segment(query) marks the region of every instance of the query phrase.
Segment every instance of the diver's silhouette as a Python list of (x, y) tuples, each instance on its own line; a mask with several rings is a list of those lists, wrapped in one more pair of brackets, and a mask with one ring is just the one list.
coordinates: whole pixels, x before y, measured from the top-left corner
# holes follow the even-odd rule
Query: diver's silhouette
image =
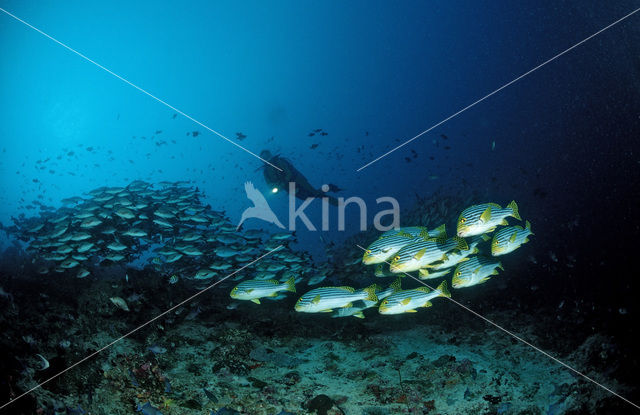
[(240, 222), (238, 224), (236, 230), (238, 230), (246, 219), (255, 218), (274, 224), (283, 229), (285, 228), (271, 209), (261, 192), (255, 188), (252, 182), (245, 182), (245, 191), (248, 199), (253, 202), (254, 206), (245, 209), (241, 216)]
[(273, 165), (277, 166), (280, 170), (271, 167), (265, 164), (264, 169), (264, 178), (268, 185), (272, 187), (274, 192), (281, 190), (289, 192), (289, 183), (295, 183), (295, 197), (304, 200), (308, 198), (327, 198), (330, 204), (338, 206), (338, 200), (334, 197), (326, 194), (326, 192), (337, 192), (342, 190), (338, 186), (331, 184), (325, 185), (327, 189), (317, 189), (312, 186), (303, 174), (296, 169), (290, 161), (285, 158), (278, 155), (274, 156), (267, 150), (263, 150), (260, 155), (263, 159), (267, 160)]

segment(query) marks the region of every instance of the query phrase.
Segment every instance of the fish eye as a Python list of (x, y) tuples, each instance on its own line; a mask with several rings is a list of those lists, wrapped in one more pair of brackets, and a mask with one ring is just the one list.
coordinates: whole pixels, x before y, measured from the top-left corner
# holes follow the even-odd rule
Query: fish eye
[(398, 255), (394, 257), (393, 261), (398, 261), (400, 258), (400, 256)]
[(499, 245), (499, 241), (496, 240), (494, 244), (497, 246)]
[(461, 274), (461, 273), (459, 270), (456, 274), (456, 276), (460, 276)]
[(460, 223), (462, 224), (466, 222), (466, 218), (462, 217), (461, 219), (460, 217)]
[(366, 251), (365, 249), (365, 253), (369, 255), (369, 253), (370, 255), (372, 251), (370, 250), (372, 249), (367, 249)]

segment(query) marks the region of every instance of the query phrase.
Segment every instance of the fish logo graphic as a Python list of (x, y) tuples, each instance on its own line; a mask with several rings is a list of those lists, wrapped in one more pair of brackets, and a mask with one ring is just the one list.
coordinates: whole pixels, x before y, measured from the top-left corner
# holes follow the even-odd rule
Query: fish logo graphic
[(255, 188), (252, 182), (245, 182), (245, 190), (247, 198), (252, 201), (254, 206), (245, 209), (237, 226), (236, 230), (238, 230), (246, 219), (255, 218), (274, 224), (284, 230), (285, 227), (278, 219), (268, 204), (265, 198), (261, 192)]

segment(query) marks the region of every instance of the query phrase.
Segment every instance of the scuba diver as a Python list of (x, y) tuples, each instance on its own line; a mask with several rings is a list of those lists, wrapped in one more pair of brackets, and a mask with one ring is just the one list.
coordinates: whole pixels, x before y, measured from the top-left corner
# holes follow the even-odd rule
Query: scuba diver
[(321, 189), (315, 189), (309, 182), (304, 175), (295, 168), (290, 161), (278, 155), (274, 156), (268, 150), (264, 150), (260, 153), (260, 157), (281, 169), (281, 171), (268, 165), (263, 166), (265, 180), (272, 189), (273, 194), (280, 190), (289, 191), (289, 182), (295, 183), (295, 196), (302, 200), (309, 198), (318, 198), (327, 197), (330, 204), (338, 206), (338, 201), (335, 197), (327, 195), (324, 191), (331, 192), (337, 192), (342, 190), (338, 186), (331, 184), (327, 185), (323, 185)]

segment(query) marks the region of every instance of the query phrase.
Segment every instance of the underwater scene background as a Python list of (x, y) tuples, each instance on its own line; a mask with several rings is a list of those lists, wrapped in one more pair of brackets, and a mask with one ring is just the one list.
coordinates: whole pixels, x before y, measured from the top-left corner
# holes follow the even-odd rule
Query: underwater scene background
[(640, 230), (640, 7), (636, 1), (438, 2), (152, 2), (0, 1), (0, 414), (622, 414), (639, 412), (638, 272), (635, 248)]

